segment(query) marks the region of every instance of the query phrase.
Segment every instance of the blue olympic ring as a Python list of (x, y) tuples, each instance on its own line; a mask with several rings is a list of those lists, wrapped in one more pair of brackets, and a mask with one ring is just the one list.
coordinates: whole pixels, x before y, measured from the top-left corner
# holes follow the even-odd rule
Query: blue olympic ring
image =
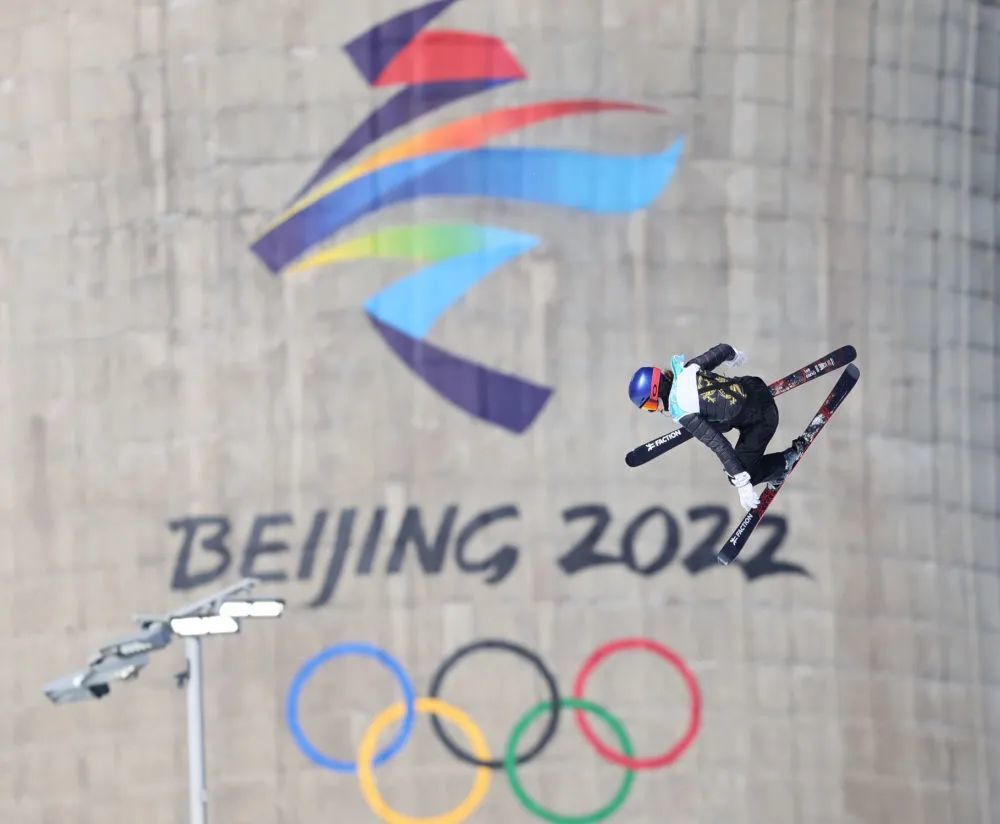
[(336, 760), (320, 752), (307, 738), (302, 730), (298, 716), (300, 695), (307, 682), (322, 665), (336, 658), (353, 655), (371, 658), (390, 670), (402, 688), (406, 711), (402, 726), (394, 740), (373, 761), (374, 766), (380, 766), (395, 756), (406, 743), (412, 731), (416, 713), (414, 686), (400, 663), (383, 650), (373, 645), (361, 643), (344, 643), (327, 648), (306, 662), (294, 676), (286, 701), (286, 721), (299, 747), (315, 763), (336, 772), (354, 774), (357, 770), (357, 762)]

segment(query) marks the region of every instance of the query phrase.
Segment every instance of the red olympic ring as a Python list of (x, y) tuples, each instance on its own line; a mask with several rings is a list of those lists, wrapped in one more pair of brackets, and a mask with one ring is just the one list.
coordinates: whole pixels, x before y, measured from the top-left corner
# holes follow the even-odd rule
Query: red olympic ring
[(639, 638), (629, 638), (611, 642), (595, 650), (584, 664), (574, 683), (573, 699), (582, 700), (586, 684), (595, 669), (608, 657), (618, 652), (631, 649), (642, 649), (653, 653), (671, 664), (683, 678), (691, 698), (691, 709), (688, 726), (682, 738), (662, 755), (645, 758), (630, 758), (606, 746), (594, 732), (586, 715), (579, 709), (575, 710), (575, 717), (578, 727), (591, 745), (606, 759), (620, 766), (635, 770), (648, 770), (667, 766), (676, 760), (690, 745), (696, 736), (700, 725), (701, 711), (701, 695), (696, 679), (682, 659), (670, 649), (649, 639)]

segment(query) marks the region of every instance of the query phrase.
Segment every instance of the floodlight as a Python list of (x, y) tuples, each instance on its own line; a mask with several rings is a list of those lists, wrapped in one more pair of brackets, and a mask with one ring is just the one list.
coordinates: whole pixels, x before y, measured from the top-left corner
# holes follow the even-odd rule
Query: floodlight
[(137, 655), (166, 647), (170, 643), (171, 637), (169, 629), (163, 622), (154, 622), (146, 624), (141, 632), (135, 635), (129, 636), (104, 646), (93, 656), (89, 659), (88, 664), (93, 666), (111, 656), (126, 657)]
[(239, 631), (239, 624), (234, 618), (223, 615), (216, 615), (198, 616), (173, 617), (170, 621), (171, 630), (178, 635), (188, 637), (235, 633)]
[(45, 685), (42, 690), (48, 699), (55, 704), (62, 704), (102, 698), (110, 692), (110, 687), (106, 684), (97, 684), (89, 686), (78, 686), (72, 676), (68, 676)]
[(277, 618), (284, 612), (284, 601), (277, 599), (255, 599), (253, 600), (235, 600), (223, 602), (218, 610), (220, 615), (235, 618)]
[(110, 692), (110, 682), (130, 680), (138, 676), (139, 671), (150, 662), (148, 653), (123, 657), (113, 655), (92, 659), (87, 668), (49, 683), (43, 687), (43, 692), (52, 702), (57, 704), (101, 698)]
[(260, 581), (254, 578), (246, 578), (200, 600), (163, 615), (135, 615), (140, 632), (101, 647), (89, 660), (85, 668), (45, 685), (44, 694), (55, 704), (97, 699), (109, 694), (111, 682), (134, 679), (148, 662), (151, 653), (169, 645), (175, 636), (183, 636), (188, 670), (178, 680), (178, 686), (186, 685), (188, 735), (189, 802), (191, 824), (206, 824), (208, 797), (206, 783), (203, 711), (202, 636), (232, 634), (240, 631), (239, 618), (276, 618), (283, 614), (284, 602), (279, 599), (255, 599), (249, 596)]

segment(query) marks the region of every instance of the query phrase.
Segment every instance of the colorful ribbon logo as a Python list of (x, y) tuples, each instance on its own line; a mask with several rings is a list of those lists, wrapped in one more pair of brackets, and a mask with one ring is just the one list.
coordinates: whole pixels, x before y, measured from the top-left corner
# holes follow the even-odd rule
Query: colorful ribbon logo
[(373, 326), (401, 360), (440, 395), (473, 416), (521, 434), (535, 421), (554, 389), (489, 367), (429, 343), (427, 338), (438, 319), (487, 275), (537, 246), (540, 238), (497, 227), (465, 222), (419, 223), (388, 227), (335, 243), (333, 237), (371, 213), (417, 198), (483, 197), (567, 208), (596, 214), (625, 213), (645, 208), (664, 190), (684, 150), (682, 139), (651, 155), (615, 156), (546, 148), (490, 148), (488, 142), (548, 120), (612, 111), (657, 112), (651, 107), (601, 99), (572, 99), (503, 108), (449, 122), (386, 146), (345, 170), (343, 166), (383, 137), (420, 117), (456, 101), (526, 78), (524, 69), (499, 38), (461, 31), (425, 31), (426, 27), (457, 0), (437, 0), (380, 23), (344, 46), (346, 52), (371, 87), (404, 87), (363, 121), (323, 162), (289, 204), (252, 245), (254, 253), (272, 272), (290, 275), (317, 267), (375, 258), (400, 258), (425, 267), (369, 298), (364, 308)]

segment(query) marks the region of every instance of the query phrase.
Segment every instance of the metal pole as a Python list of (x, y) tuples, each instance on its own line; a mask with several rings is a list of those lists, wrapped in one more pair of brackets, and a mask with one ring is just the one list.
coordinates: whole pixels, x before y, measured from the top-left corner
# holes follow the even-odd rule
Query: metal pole
[(189, 767), (190, 824), (207, 824), (207, 797), (204, 738), (201, 639), (195, 636), (186, 636), (185, 647), (188, 667), (187, 704)]

